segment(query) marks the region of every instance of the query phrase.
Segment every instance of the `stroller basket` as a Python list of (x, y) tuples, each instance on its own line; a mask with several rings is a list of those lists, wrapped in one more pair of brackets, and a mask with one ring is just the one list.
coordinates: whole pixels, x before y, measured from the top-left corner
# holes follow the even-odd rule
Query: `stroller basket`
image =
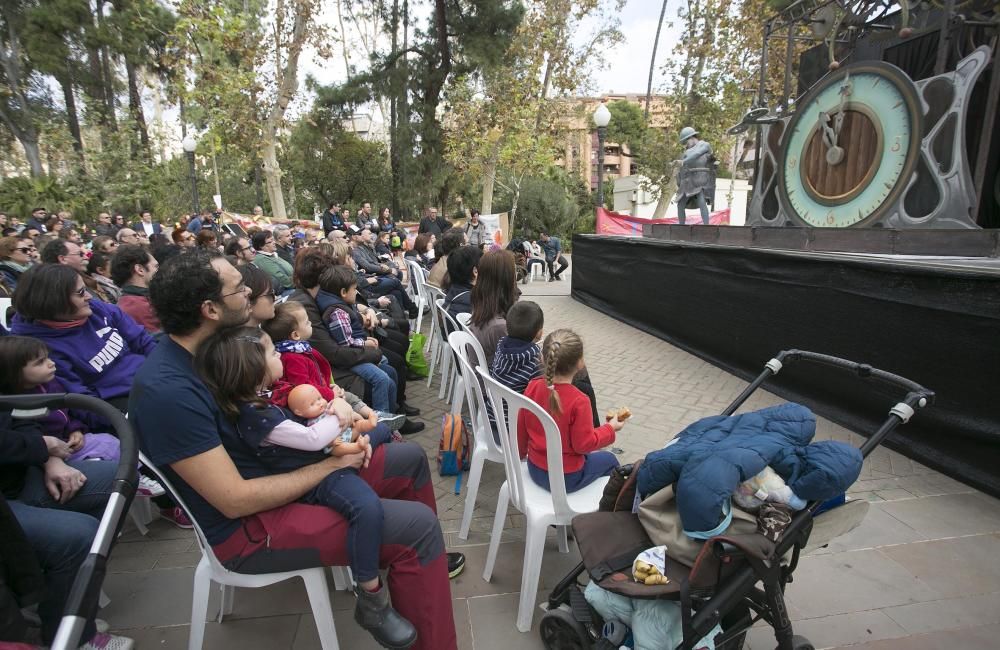
[[(812, 646), (805, 638), (793, 634), (784, 601), (784, 586), (791, 581), (801, 552), (809, 545), (815, 516), (822, 503), (816, 500), (797, 513), (774, 543), (759, 535), (720, 535), (705, 542), (692, 568), (668, 559), (666, 585), (647, 586), (631, 581), (629, 569), (638, 552), (654, 544), (646, 534), (636, 515), (629, 512), (599, 512), (577, 516), (572, 523), (583, 561), (555, 587), (549, 598), (549, 613), (542, 619), (540, 632), (547, 647), (610, 648), (600, 636), (600, 617), (580, 606), (582, 595), (576, 579), (586, 570), (592, 580), (606, 590), (632, 598), (679, 600), (684, 638), (678, 649), (690, 650), (720, 623), (724, 632), (715, 639), (718, 648), (740, 649), (747, 629), (761, 619), (773, 626), (778, 650), (811, 650)], [(831, 356), (794, 349), (780, 352), (722, 413), (731, 416), (763, 383), (791, 363), (805, 362), (834, 368), (854, 374), (861, 380), (882, 383), (906, 395), (890, 408), (885, 421), (859, 448), (865, 458), (897, 427), (910, 419), (917, 409), (931, 405), (935, 393), (908, 379), (867, 365)], [(819, 516), (824, 517), (838, 510), (859, 521), (867, 510), (867, 503), (853, 502)], [(607, 530), (616, 530), (616, 535), (608, 537)]]
[(13, 417), (24, 419), (43, 417), (49, 409), (75, 409), (96, 413), (110, 423), (120, 442), (120, 456), (110, 496), (89, 553), (79, 569), (68, 598), (65, 612), (52, 645), (52, 650), (70, 650), (78, 647), (86, 620), (96, 617), (108, 556), (120, 530), (137, 488), (138, 474), (138, 449), (134, 432), (121, 412), (109, 404), (94, 397), (78, 394), (41, 394), (29, 395), (0, 396), (0, 408), (12, 410)]

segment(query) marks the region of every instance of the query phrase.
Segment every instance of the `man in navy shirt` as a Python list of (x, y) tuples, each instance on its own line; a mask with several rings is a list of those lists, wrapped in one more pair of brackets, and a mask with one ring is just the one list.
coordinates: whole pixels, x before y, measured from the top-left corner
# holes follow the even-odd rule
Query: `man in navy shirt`
[(128, 412), (138, 431), (143, 452), (170, 477), (217, 556), (228, 569), (243, 573), (267, 573), (312, 567), (347, 565), (347, 520), (331, 509), (296, 502), (334, 470), (353, 466), (383, 500), (384, 524), (379, 564), (388, 570), (388, 589), (381, 583), (375, 593), (359, 589), (355, 618), (366, 630), (380, 631), (390, 592), (393, 607), (416, 628), (418, 635), (414, 648), (447, 650), (457, 648), (448, 575), (464, 566), (464, 556), (445, 553), (427, 458), (421, 447), (411, 442), (380, 446), (370, 458), (365, 453), (329, 458), (292, 472), (274, 474), (244, 442), (193, 370), (192, 358), (199, 344), (218, 329), (247, 322), (250, 292), (239, 273), (225, 258), (199, 250), (166, 261), (150, 284), (150, 298), (166, 335), (135, 376)]
[[(568, 267), (568, 263), (562, 254), (561, 249), (561, 243), (558, 237), (554, 237), (545, 232), (540, 232), (539, 244), (543, 249), (549, 273), (549, 281), (561, 280), (560, 274)], [(553, 268), (558, 263), (558, 269)]]

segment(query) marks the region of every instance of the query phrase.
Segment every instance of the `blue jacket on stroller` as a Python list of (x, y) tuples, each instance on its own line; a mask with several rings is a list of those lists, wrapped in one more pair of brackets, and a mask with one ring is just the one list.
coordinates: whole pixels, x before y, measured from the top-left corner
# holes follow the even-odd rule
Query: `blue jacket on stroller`
[(793, 402), (739, 415), (707, 417), (690, 424), (664, 448), (650, 453), (640, 467), (637, 476), (637, 489), (643, 498), (675, 482), (677, 507), (685, 531), (711, 531), (726, 519), (732, 495), (739, 484), (755, 476), (768, 466), (778, 473), (797, 496), (807, 501), (829, 499), (845, 492), (860, 474), (863, 458), (859, 450), (846, 443), (835, 441), (822, 441), (810, 444), (815, 432), (815, 415), (806, 407)]

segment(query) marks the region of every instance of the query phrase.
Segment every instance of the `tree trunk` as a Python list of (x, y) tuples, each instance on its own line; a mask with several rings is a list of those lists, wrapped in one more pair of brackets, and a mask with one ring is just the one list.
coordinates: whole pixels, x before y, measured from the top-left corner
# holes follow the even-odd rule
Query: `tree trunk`
[(490, 157), (486, 163), (485, 169), (482, 182), (482, 195), (481, 214), (492, 214), (492, 204), (495, 186), (497, 166), (500, 148), (499, 140), (495, 145)]
[[(280, 180), (281, 171), (277, 158), (276, 142), (278, 129), (283, 120), (285, 111), (297, 92), (297, 66), (299, 57), (308, 34), (308, 25), (312, 18), (313, 3), (308, 0), (295, 0), (295, 18), (292, 35), (284, 65), (276, 67), (277, 96), (265, 122), (263, 133), (263, 172), (274, 219), (285, 220), (287, 216)], [(279, 0), (277, 10), (279, 14), (284, 11), (284, 2)], [(276, 50), (280, 57), (281, 45), (276, 34)]]
[(62, 89), (66, 108), (67, 125), (73, 140), (73, 148), (80, 159), (82, 165), (83, 160), (83, 145), (78, 113), (77, 112), (73, 84), (68, 72), (59, 76), (58, 81)]
[(644, 116), (648, 123), (652, 92), (652, 87), (658, 43), (664, 18), (668, 0), (663, 0), (658, 24), (653, 47), (648, 78)]
[[(130, 116), (134, 123), (134, 128), (139, 140), (143, 157), (147, 160), (151, 159), (150, 144), (148, 130), (143, 111), (136, 67), (126, 55), (125, 59), (128, 82), (129, 100), (129, 110)], [(133, 142), (133, 153), (135, 153), (134, 140)]]
[(13, 105), (20, 108), (17, 114), (13, 115), (4, 110), (9, 104), (7, 100), (0, 102), (0, 119), (21, 144), (29, 163), (31, 176), (37, 178), (44, 175), (35, 121), (26, 95), (22, 86), (23, 82), (20, 65), (20, 44), (13, 24), (8, 22), (8, 33), (0, 38), (0, 64), (3, 68), (8, 92), (15, 102)]
[(390, 23), (391, 27), (391, 52), (394, 57), (391, 72), (389, 116), (390, 123), (389, 144), (389, 158), (391, 177), (391, 192), (390, 203), (393, 216), (399, 219), (399, 166), (400, 168), (398, 133), (398, 105), (399, 83), (398, 71), (399, 61), (396, 57), (398, 44), (399, 14), (399, 0), (393, 0)]
[[(117, 131), (116, 100), (114, 89), (114, 78), (111, 66), (110, 48), (106, 44), (101, 47), (100, 56), (103, 73), (101, 77), (102, 83), (104, 110), (103, 108), (104, 123)], [(104, 0), (98, 0), (96, 9), (97, 21), (99, 28), (103, 23), (103, 10)]]

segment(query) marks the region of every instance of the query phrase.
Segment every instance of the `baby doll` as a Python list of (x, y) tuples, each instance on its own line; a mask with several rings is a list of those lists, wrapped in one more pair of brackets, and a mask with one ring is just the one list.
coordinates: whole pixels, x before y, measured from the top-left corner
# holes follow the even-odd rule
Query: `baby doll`
[[(323, 398), (318, 389), (310, 384), (302, 384), (289, 391), (287, 402), (289, 408), (296, 416), (306, 420), (306, 424), (310, 426), (327, 415), (328, 402)], [(364, 418), (357, 413), (353, 412), (353, 423), (341, 423), (343, 428), (339, 439), (341, 443), (324, 450), (336, 456), (341, 456), (358, 452), (364, 449), (363, 445), (357, 442), (359, 436), (369, 432), (377, 426), (378, 422), (377, 416), (373, 411), (368, 418)]]

